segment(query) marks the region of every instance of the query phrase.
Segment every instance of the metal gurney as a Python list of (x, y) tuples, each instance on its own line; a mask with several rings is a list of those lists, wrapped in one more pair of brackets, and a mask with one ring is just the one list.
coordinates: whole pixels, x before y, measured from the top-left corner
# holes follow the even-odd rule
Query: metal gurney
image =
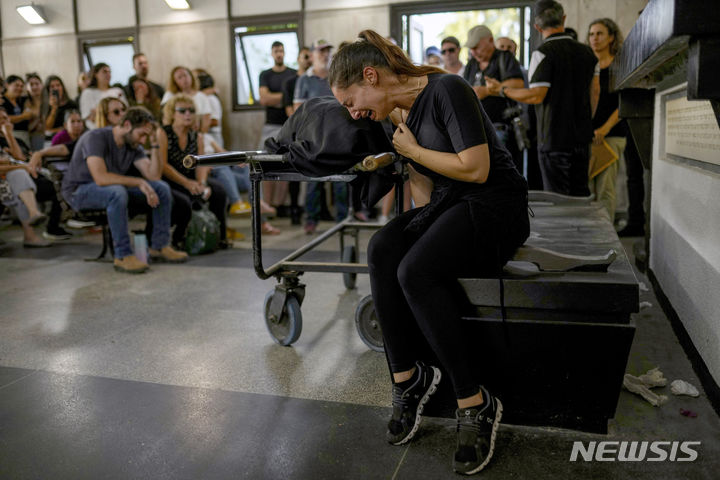
[[(350, 182), (356, 179), (359, 172), (355, 170), (341, 174), (322, 177), (308, 177), (298, 172), (285, 160), (283, 155), (271, 154), (261, 151), (235, 151), (204, 155), (189, 155), (184, 160), (185, 167), (235, 165), (247, 162), (250, 168), (252, 215), (252, 244), (254, 269), (260, 279), (276, 278), (278, 283), (265, 297), (263, 314), (269, 333), (276, 342), (285, 346), (290, 345), (298, 339), (302, 330), (301, 306), (304, 299), (306, 285), (298, 280), (304, 272), (342, 273), (345, 288), (354, 289), (357, 274), (369, 272), (367, 264), (358, 263), (359, 253), (359, 230), (378, 230), (382, 225), (354, 221), (353, 203), (349, 201), (349, 213), (345, 219), (284, 258), (267, 268), (263, 266), (260, 203), (260, 181), (311, 181)], [(370, 348), (377, 351), (383, 351), (382, 334), (375, 315), (372, 298), (369, 294), (359, 302), (355, 315), (356, 328), (363, 342)], [(388, 165), (396, 188), (395, 203), (396, 213), (401, 213), (403, 193), (403, 169), (392, 152), (366, 158), (359, 170), (368, 170)], [(339, 233), (341, 262), (320, 262), (298, 261), (300, 257), (335, 235)]]

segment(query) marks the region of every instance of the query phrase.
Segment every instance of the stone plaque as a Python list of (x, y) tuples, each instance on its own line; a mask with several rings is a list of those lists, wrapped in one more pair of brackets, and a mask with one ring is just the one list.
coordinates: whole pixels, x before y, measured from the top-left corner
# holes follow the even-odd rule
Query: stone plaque
[(668, 100), (665, 105), (665, 149), (666, 153), (714, 164), (720, 166), (720, 130), (712, 106), (708, 100), (689, 101), (684, 97)]

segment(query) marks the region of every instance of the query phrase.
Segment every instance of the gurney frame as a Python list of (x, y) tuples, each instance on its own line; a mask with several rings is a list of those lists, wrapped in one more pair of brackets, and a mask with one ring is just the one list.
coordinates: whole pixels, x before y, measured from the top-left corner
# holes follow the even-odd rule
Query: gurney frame
[[(269, 154), (262, 151), (232, 151), (205, 155), (189, 155), (184, 160), (185, 168), (194, 168), (198, 166), (230, 166), (246, 163), (250, 169), (252, 215), (251, 213), (253, 261), (255, 273), (261, 279), (276, 278), (278, 283), (265, 297), (263, 312), (266, 325), (271, 336), (279, 345), (288, 346), (298, 340), (302, 330), (302, 318), (301, 307), (304, 300), (306, 284), (300, 282), (299, 277), (306, 272), (342, 273), (345, 287), (349, 289), (355, 288), (357, 274), (368, 273), (368, 264), (358, 263), (360, 247), (358, 234), (362, 230), (377, 230), (383, 225), (355, 221), (351, 190), (348, 195), (348, 214), (346, 218), (266, 269), (263, 263), (262, 242), (262, 217), (260, 213), (260, 186), (262, 181), (279, 181), (352, 182), (358, 173), (350, 172), (322, 177), (309, 177), (288, 168), (288, 164), (282, 155)], [(363, 342), (374, 351), (383, 351), (382, 334), (375, 314), (372, 298), (369, 294), (359, 302), (355, 315), (356, 328)], [(321, 262), (301, 261), (297, 259), (337, 234), (339, 234), (341, 262)], [(403, 172), (401, 163), (395, 162), (395, 203), (396, 215), (402, 211), (403, 193)], [(352, 239), (346, 243), (347, 235)]]

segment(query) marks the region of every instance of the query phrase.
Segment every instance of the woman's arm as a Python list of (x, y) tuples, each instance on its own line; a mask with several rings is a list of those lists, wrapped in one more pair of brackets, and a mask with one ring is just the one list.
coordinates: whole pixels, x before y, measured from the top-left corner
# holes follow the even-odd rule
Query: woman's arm
[(474, 146), (457, 153), (440, 152), (421, 147), (406, 124), (400, 123), (393, 137), (393, 145), (398, 153), (446, 177), (465, 182), (484, 183), (488, 178), (490, 166), (490, 155), (487, 143)]
[(14, 127), (11, 122), (6, 122), (0, 126), (3, 134), (8, 144), (8, 148), (7, 150), (10, 155), (17, 160), (24, 160), (26, 159), (25, 155), (22, 150), (18, 143), (13, 134)]
[(618, 108), (610, 116), (606, 122), (600, 127), (594, 131), (594, 135), (593, 142), (596, 144), (601, 144), (605, 137), (616, 124), (620, 121)]

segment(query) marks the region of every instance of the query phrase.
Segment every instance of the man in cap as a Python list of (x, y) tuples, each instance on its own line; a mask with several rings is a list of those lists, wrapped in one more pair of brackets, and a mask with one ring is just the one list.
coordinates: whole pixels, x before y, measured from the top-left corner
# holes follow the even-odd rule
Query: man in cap
[(524, 86), (522, 71), (520, 65), (511, 52), (495, 49), (492, 32), (485, 25), (477, 25), (470, 30), (465, 46), (469, 48), (472, 57), (465, 68), (463, 76), (474, 89), (486, 112), (492, 121), (499, 139), (512, 155), (515, 164), (519, 171), (523, 172), (522, 155), (516, 142), (511, 119), (508, 109), (516, 106), (516, 102), (502, 97), (497, 93), (492, 93), (488, 90), (486, 82), (488, 78), (497, 79), (503, 86), (520, 88)]
[(588, 186), (589, 147), (593, 137), (592, 117), (596, 108), (600, 90), (597, 60), (589, 46), (578, 43), (565, 33), (564, 24), (566, 19), (562, 6), (555, 0), (541, 0), (535, 6), (535, 27), (542, 35), (544, 42), (532, 55), (529, 70), (529, 88), (519, 88), (488, 80), (488, 87), (491, 93), (499, 94), (524, 103), (535, 104), (538, 123), (538, 156), (545, 190), (573, 196), (586, 196), (590, 194)]
[(465, 66), (459, 59), (461, 49), (459, 40), (453, 36), (448, 36), (441, 41), (441, 52), (445, 69), (451, 73), (463, 76)]
[(435, 46), (431, 46), (426, 49), (425, 54), (425, 64), (442, 68), (442, 62), (441, 53), (439, 49)]

